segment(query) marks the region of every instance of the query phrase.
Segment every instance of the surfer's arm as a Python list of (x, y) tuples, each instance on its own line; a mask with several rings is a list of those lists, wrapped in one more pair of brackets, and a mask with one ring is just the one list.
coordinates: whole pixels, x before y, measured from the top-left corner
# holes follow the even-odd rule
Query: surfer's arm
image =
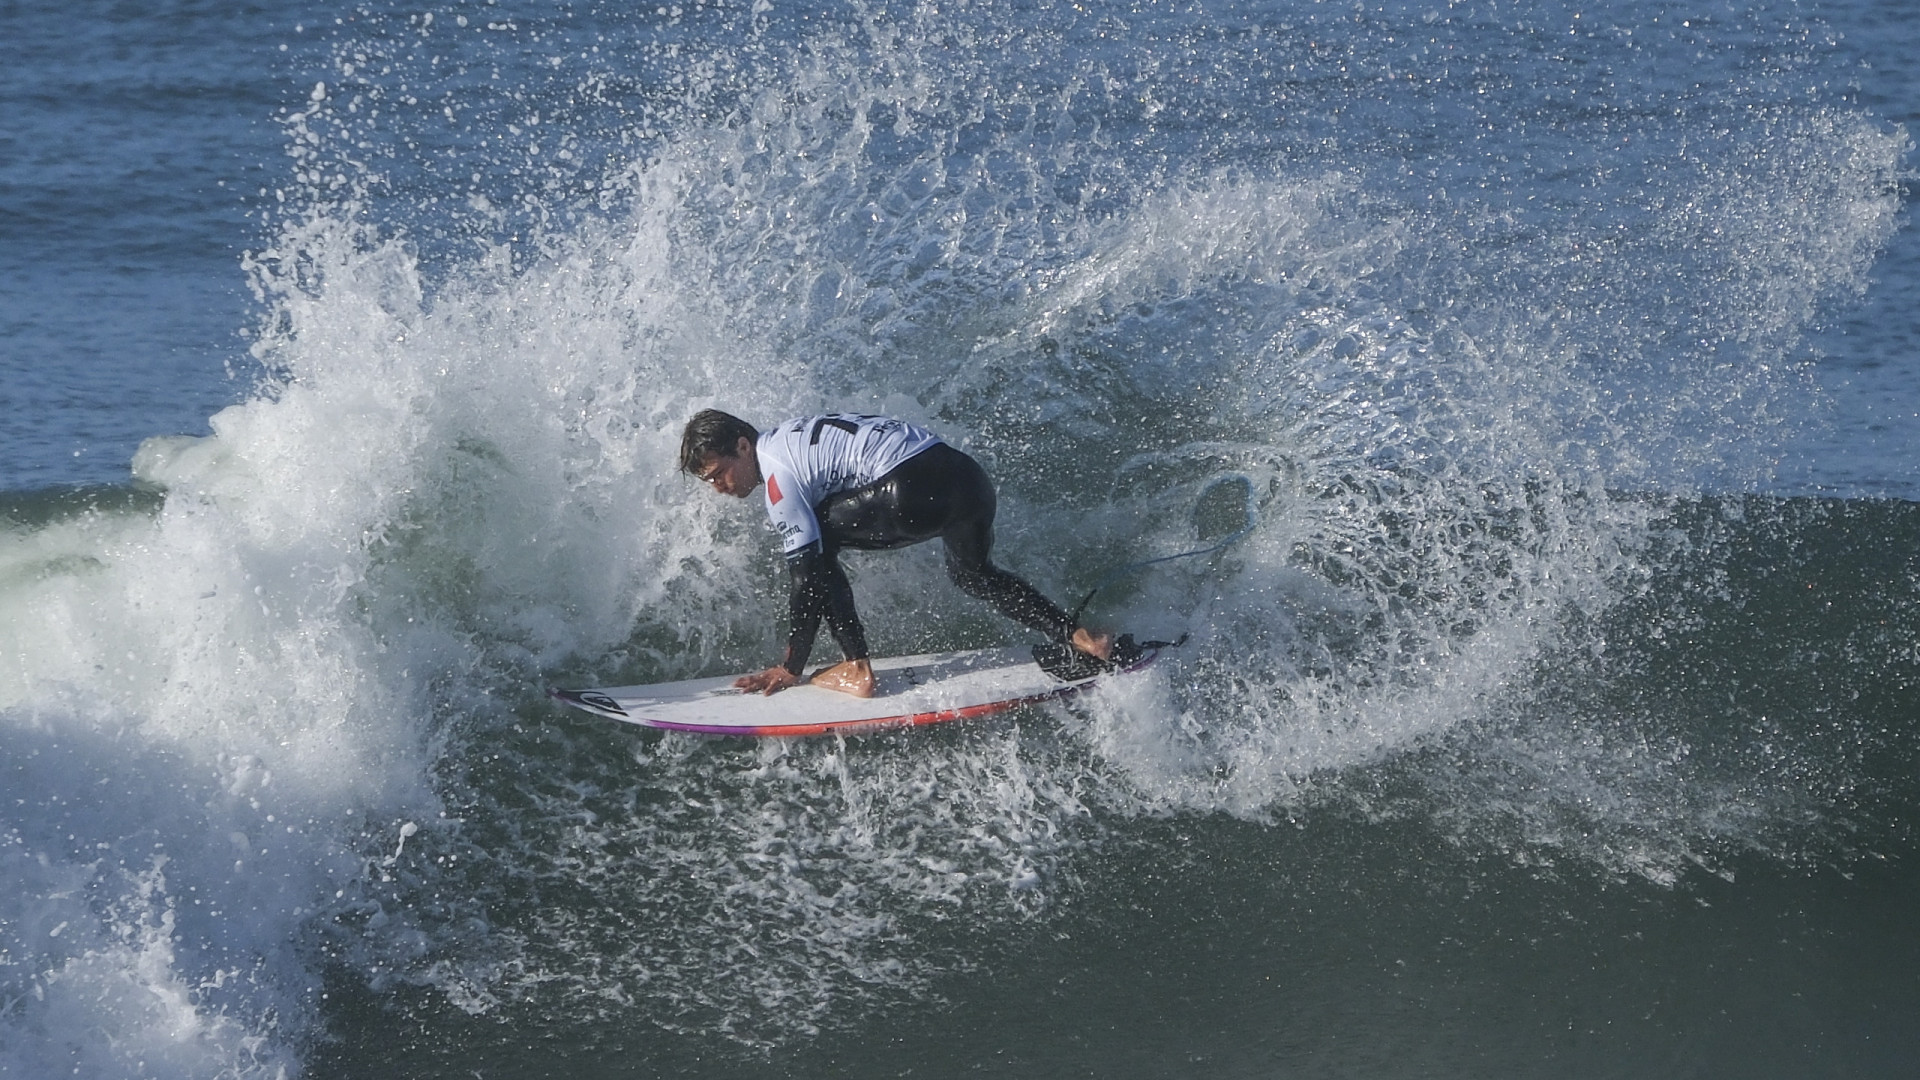
[(789, 638), (782, 664), (735, 680), (738, 689), (770, 695), (800, 683), (823, 617), (847, 659), (822, 674), (822, 686), (863, 697), (871, 696), (875, 687), (863, 632), (853, 607), (850, 584), (835, 558), (826, 554), (821, 544), (815, 543), (787, 556), (791, 579)]
[(782, 666), (797, 678), (805, 667), (823, 618), (847, 660), (863, 660), (869, 656), (863, 629), (855, 611), (850, 583), (835, 557), (826, 553), (820, 543), (816, 542), (788, 554), (787, 561), (792, 581), (790, 597), (790, 635)]
[(787, 556), (793, 584), (790, 600), (790, 634), (783, 663), (735, 680), (735, 688), (769, 695), (799, 684), (823, 617), (848, 660), (831, 671), (851, 667), (848, 677), (826, 681), (830, 688), (871, 697), (873, 681), (864, 636), (853, 607), (851, 588), (836, 559), (827, 555), (817, 542)]

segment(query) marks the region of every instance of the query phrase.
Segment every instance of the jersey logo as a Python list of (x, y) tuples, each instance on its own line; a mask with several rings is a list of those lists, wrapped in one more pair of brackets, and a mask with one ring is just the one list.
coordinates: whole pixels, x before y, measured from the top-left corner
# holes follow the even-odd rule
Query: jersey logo
[(768, 495), (770, 504), (775, 505), (781, 502), (784, 496), (780, 489), (775, 476), (769, 474), (767, 478)]

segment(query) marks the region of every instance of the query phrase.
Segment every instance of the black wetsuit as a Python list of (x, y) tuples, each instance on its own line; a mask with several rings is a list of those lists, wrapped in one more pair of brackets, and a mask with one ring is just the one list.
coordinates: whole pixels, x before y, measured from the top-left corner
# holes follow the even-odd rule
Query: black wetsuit
[(918, 452), (870, 484), (827, 496), (814, 508), (822, 538), (787, 555), (792, 578), (791, 628), (784, 667), (795, 675), (801, 674), (823, 618), (847, 660), (867, 659), (869, 653), (848, 580), (837, 558), (841, 549), (890, 550), (941, 537), (949, 576), (965, 592), (991, 604), (1004, 615), (1057, 641), (1067, 641), (1075, 627), (1070, 616), (1023, 580), (995, 566), (990, 559), (996, 498), (990, 478), (973, 458), (947, 444), (938, 443)]

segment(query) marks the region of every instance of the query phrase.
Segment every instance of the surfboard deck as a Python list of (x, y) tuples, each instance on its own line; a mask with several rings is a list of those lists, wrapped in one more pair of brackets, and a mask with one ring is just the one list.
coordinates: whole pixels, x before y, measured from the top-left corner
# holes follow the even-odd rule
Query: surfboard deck
[(1160, 653), (1150, 648), (1126, 666), (1068, 681), (1043, 672), (1028, 649), (1018, 647), (873, 659), (877, 694), (868, 700), (805, 684), (770, 695), (735, 690), (732, 675), (647, 685), (576, 690), (551, 688), (549, 696), (567, 705), (606, 718), (652, 728), (712, 735), (761, 736), (799, 736), (874, 731), (993, 715), (1022, 706), (1067, 698), (1106, 680), (1147, 667)]

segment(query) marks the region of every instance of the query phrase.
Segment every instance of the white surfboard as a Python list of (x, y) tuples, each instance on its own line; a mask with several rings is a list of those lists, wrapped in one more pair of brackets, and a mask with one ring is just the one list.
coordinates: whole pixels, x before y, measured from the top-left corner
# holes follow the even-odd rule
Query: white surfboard
[(859, 732), (919, 725), (990, 715), (1022, 706), (1068, 697), (1104, 680), (1144, 668), (1158, 656), (1158, 648), (1148, 648), (1128, 665), (1078, 679), (1061, 679), (1042, 671), (1027, 648), (1008, 648), (878, 659), (872, 661), (877, 683), (876, 696), (866, 699), (804, 684), (771, 695), (743, 692), (732, 687), (735, 675), (639, 686), (578, 690), (550, 689), (551, 698), (602, 717), (648, 727), (703, 734), (757, 736), (793, 736)]

